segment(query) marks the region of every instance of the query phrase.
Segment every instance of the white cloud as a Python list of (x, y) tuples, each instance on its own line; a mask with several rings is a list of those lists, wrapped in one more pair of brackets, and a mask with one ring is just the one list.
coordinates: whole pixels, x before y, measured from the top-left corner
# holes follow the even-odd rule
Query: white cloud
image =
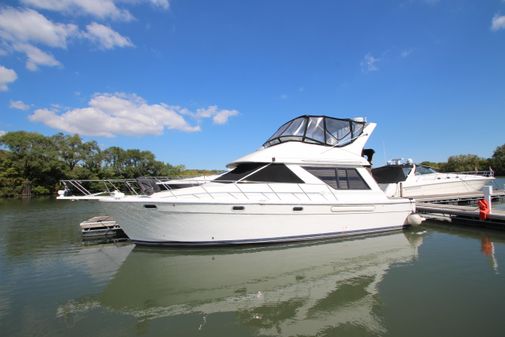
[[(117, 47), (133, 47), (133, 43), (127, 37), (123, 36), (109, 27), (95, 22), (87, 25), (85, 31), (80, 31), (78, 26), (71, 24), (54, 23), (41, 14), (32, 9), (22, 9), (7, 7), (0, 9), (0, 39), (4, 39), (4, 47), (11, 52), (13, 51), (25, 54), (27, 58), (26, 67), (32, 71), (37, 70), (41, 66), (61, 66), (61, 63), (50, 53), (41, 49), (39, 46), (43, 46), (57, 48), (66, 48), (69, 40), (72, 38), (85, 38), (96, 44), (102, 49), (111, 49)], [(38, 3), (43, 9), (43, 5), (66, 6), (71, 2), (79, 2), (83, 7), (86, 1), (77, 1), (29, 0)], [(92, 0), (89, 5), (90, 6), (96, 1)]]
[(0, 91), (7, 91), (8, 89), (8, 85), (13, 82), (17, 79), (17, 75), (15, 71), (11, 69), (4, 67), (0, 65)]
[[(230, 117), (238, 115), (239, 112), (236, 110), (229, 110), (225, 109), (221, 110), (215, 105), (213, 105), (206, 108), (197, 109), (197, 110), (193, 117), (197, 119), (208, 118), (212, 118), (213, 123), (223, 125), (221, 124), (226, 124), (229, 118)], [(185, 112), (187, 115), (187, 108)]]
[(197, 119), (207, 118), (211, 117), (216, 114), (217, 114), (218, 110), (218, 107), (215, 105), (204, 108), (197, 109), (196, 114), (194, 114), (194, 117)]
[(52, 128), (72, 133), (78, 133), (84, 135), (104, 136), (127, 135), (161, 135), (165, 129), (173, 129), (188, 132), (200, 131), (200, 127), (188, 124), (181, 114), (183, 108), (161, 104), (149, 104), (142, 98), (133, 94), (116, 93), (112, 94), (96, 94), (89, 102), (89, 106), (71, 110), (59, 114), (56, 110), (46, 109), (38, 109), (29, 117), (31, 121), (40, 122)]
[(55, 108), (37, 109), (28, 118), (34, 122), (40, 122), (52, 128), (71, 133), (77, 133), (83, 135), (104, 136), (111, 137), (117, 135), (161, 135), (165, 129), (173, 129), (188, 132), (200, 131), (200, 125), (191, 125), (184, 119), (183, 115), (188, 115), (200, 118), (212, 118), (215, 124), (225, 124), (229, 117), (237, 115), (238, 110), (221, 110), (216, 106), (210, 106), (206, 108), (198, 109), (196, 113), (191, 113), (188, 109), (178, 106), (172, 106), (164, 104), (149, 104), (142, 98), (134, 94), (115, 93), (111, 94), (96, 94), (89, 102), (87, 107), (69, 110), (61, 113)]
[(30, 109), (30, 105), (27, 104), (22, 101), (18, 100), (11, 100), (9, 106), (10, 108), (20, 110), (26, 111), (26, 110)]
[(501, 15), (495, 14), (492, 20), (491, 29), (493, 31), (497, 31), (501, 29), (505, 29), (505, 15), (499, 16)]
[(127, 9), (119, 7), (120, 5), (149, 3), (155, 7), (167, 10), (170, 5), (169, 0), (21, 0), (22, 3), (28, 6), (44, 10), (54, 11), (72, 15), (88, 15), (102, 20), (109, 19), (127, 21), (135, 20), (133, 16)]
[(61, 63), (54, 58), (51, 54), (47, 53), (32, 45), (28, 44), (16, 44), (12, 47), (17, 51), (25, 54), (27, 58), (26, 66), (29, 70), (34, 71), (38, 70), (38, 66), (61, 66)]
[(41, 9), (62, 12), (66, 14), (72, 14), (76, 13), (88, 15), (102, 19), (108, 18), (118, 20), (129, 21), (133, 19), (133, 17), (129, 11), (125, 9), (119, 8), (115, 3), (119, 1), (109, 0), (21, 0), (24, 4)]
[(378, 62), (381, 60), (378, 58), (376, 58), (369, 53), (364, 56), (364, 57), (360, 64), (362, 72), (370, 72), (377, 71), (379, 70), (378, 66)]
[(78, 27), (73, 24), (61, 24), (52, 22), (39, 13), (31, 9), (18, 9), (8, 7), (0, 9), (0, 37), (9, 42), (24, 43), (40, 43), (51, 47), (66, 48), (68, 38), (78, 35)]
[(213, 116), (213, 123), (223, 125), (221, 124), (226, 124), (229, 118), (229, 117), (238, 115), (238, 111), (236, 110), (222, 110)]
[(101, 48), (106, 49), (112, 49), (115, 47), (134, 47), (133, 43), (126, 37), (123, 36), (109, 27), (104, 25), (94, 22), (86, 26), (86, 32), (82, 33), (84, 37), (98, 44)]
[(114, 2), (119, 3), (132, 5), (136, 5), (149, 4), (153, 6), (154, 7), (160, 8), (164, 10), (168, 10), (169, 9), (171, 0), (113, 0)]
[(168, 9), (169, 7), (169, 1), (167, 0), (149, 0), (149, 2), (153, 5), (157, 7), (159, 7), (163, 9)]
[(6, 7), (0, 9), (0, 36), (4, 41), (4, 46), (10, 50), (25, 54), (27, 58), (26, 67), (32, 71), (37, 70), (39, 66), (58, 66), (62, 64), (49, 53), (41, 50), (36, 44), (57, 48), (66, 48), (70, 38), (79, 36), (79, 30), (77, 26), (73, 24), (66, 24), (54, 23), (39, 13), (31, 9), (21, 9)]
[(1, 130), (0, 131), (0, 137), (6, 134), (8, 132)]

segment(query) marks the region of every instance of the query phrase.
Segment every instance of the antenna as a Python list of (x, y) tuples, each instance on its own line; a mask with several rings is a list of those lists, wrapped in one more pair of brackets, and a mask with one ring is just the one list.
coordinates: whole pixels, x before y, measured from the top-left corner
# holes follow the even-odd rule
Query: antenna
[(383, 157), (384, 163), (387, 163), (387, 158), (385, 145), (383, 140), (381, 140), (383, 150), (383, 154), (384, 158)]

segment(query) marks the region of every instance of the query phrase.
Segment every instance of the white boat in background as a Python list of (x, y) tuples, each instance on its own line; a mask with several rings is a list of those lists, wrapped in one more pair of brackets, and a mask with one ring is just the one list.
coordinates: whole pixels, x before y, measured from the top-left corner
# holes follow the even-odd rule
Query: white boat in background
[(407, 199), (387, 197), (374, 180), (368, 169), (370, 165), (361, 155), (364, 145), (377, 125), (360, 119), (341, 119), (324, 116), (301, 116), (282, 125), (264, 144), (260, 149), (229, 164), (230, 170), (217, 178), (197, 186), (166, 190), (146, 195), (126, 195), (120, 192), (99, 199), (108, 215), (112, 215), (131, 240), (138, 244), (155, 245), (217, 245), (280, 242), (316, 239), (399, 229), (419, 219), (412, 215), (415, 210), (415, 202)]
[(411, 159), (395, 159), (388, 162), (386, 166), (375, 168), (372, 171), (373, 176), (387, 195), (393, 197), (406, 197), (413, 198), (443, 195), (470, 193), (481, 192), (483, 187), (492, 183), (494, 179), (492, 171), (478, 172), (471, 173), (467, 172), (453, 173), (444, 173), (438, 172), (431, 168), (426, 166), (414, 164)]

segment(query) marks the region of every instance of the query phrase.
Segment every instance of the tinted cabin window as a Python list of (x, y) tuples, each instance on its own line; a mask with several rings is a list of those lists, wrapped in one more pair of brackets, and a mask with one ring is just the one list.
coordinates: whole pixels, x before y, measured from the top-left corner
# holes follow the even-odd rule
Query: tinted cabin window
[(405, 181), (411, 169), (410, 167), (398, 166), (386, 166), (372, 169), (372, 174), (377, 183), (383, 184), (390, 183), (396, 183), (400, 182)]
[(303, 183), (303, 181), (289, 169), (289, 168), (282, 164), (271, 164), (243, 180), (245, 181), (266, 182), (291, 183)]
[(339, 190), (365, 190), (370, 188), (364, 180), (359, 174), (356, 169), (352, 168), (330, 168), (308, 167), (303, 168), (333, 188)]
[[(243, 179), (244, 182), (267, 182), (290, 183), (302, 183), (304, 182), (287, 167), (283, 164), (250, 163), (245, 163), (243, 164), (239, 164), (236, 168), (220, 177), (215, 180), (224, 182), (237, 181)], [(253, 174), (252, 175), (253, 171), (258, 171)]]
[(226, 182), (235, 181), (239, 180), (257, 170), (261, 167), (267, 165), (263, 163), (245, 163), (239, 165), (231, 171), (227, 173), (216, 179), (214, 180), (217, 181), (221, 181)]

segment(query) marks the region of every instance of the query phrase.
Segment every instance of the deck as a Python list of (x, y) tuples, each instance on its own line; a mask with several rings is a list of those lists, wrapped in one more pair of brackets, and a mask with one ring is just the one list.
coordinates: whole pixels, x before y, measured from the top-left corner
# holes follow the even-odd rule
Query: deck
[(91, 218), (80, 223), (81, 234), (83, 239), (88, 240), (94, 240), (104, 238), (112, 239), (117, 238), (122, 238), (126, 236), (121, 228), (111, 216), (96, 216)]

